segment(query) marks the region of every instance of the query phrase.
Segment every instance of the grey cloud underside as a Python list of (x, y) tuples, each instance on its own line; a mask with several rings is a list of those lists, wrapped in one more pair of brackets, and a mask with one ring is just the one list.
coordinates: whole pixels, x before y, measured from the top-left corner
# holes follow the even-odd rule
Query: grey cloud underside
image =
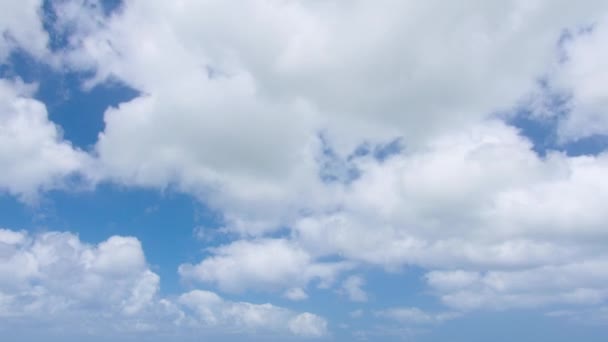
[[(0, 164), (31, 171), (29, 178), (15, 172), (0, 177), (0, 188), (29, 201), (46, 189), (65, 187), (64, 179), (76, 173), (91, 183), (107, 182), (164, 189), (168, 187), (193, 195), (224, 214), (224, 230), (239, 238), (209, 251), (211, 255), (197, 264), (183, 264), (179, 271), (182, 276), (233, 293), (257, 291), (274, 293), (295, 300), (305, 300), (308, 286), (339, 287), (353, 300), (367, 300), (362, 280), (337, 281), (363, 264), (395, 270), (410, 264), (428, 269), (427, 284), (447, 306), (462, 311), (486, 308), (539, 307), (546, 305), (596, 305), (606, 302), (607, 215), (602, 205), (608, 200), (608, 156), (604, 154), (573, 157), (554, 150), (541, 157), (533, 151), (533, 142), (507, 123), (510, 111), (534, 97), (533, 116), (558, 121), (556, 134), (565, 142), (607, 132), (605, 69), (608, 9), (604, 1), (542, 1), (466, 2), (456, 5), (438, 1), (315, 2), (256, 0), (235, 5), (220, 1), (193, 2), (127, 1), (121, 10), (106, 18), (99, 10), (79, 8), (71, 2), (55, 2), (58, 30), (70, 28), (69, 46), (55, 54), (40, 48), (45, 36), (33, 23), (9, 23), (1, 27), (18, 37), (9, 41), (37, 56), (50, 55), (53, 65), (95, 74), (83, 86), (90, 87), (108, 80), (120, 80), (143, 94), (105, 112), (105, 128), (91, 153), (79, 151), (63, 141), (50, 121), (42, 104), (32, 99), (27, 85), (3, 79), (1, 85), (0, 139), (27, 151), (14, 154), (0, 149)], [(556, 118), (538, 90), (538, 79), (571, 96), (568, 114)], [(327, 182), (321, 176), (328, 145), (345, 168), (357, 170), (357, 178)], [(397, 139), (404, 147), (382, 161), (370, 154), (357, 155), (357, 147), (389, 144)], [(383, 315), (433, 320), (437, 317), (408, 308)], [(248, 308), (233, 303), (211, 314), (223, 316)], [(22, 141), (27, 125), (41, 131), (34, 142)], [(593, 27), (560, 44), (565, 31), (578, 32)], [(315, 320), (307, 316), (292, 319), (305, 326)], [(210, 301), (212, 296), (200, 292), (190, 297)], [(268, 235), (286, 227), (283, 238)], [(49, 158), (41, 167), (31, 161)], [(35, 34), (33, 41), (18, 38)], [(34, 124), (20, 125), (21, 120), (31, 120)]]

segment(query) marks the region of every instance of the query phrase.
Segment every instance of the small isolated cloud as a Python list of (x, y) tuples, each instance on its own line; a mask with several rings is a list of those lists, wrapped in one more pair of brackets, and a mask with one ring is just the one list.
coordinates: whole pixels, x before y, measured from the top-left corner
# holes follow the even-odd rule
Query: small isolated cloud
[(439, 323), (459, 317), (461, 314), (454, 312), (432, 313), (427, 312), (415, 307), (400, 307), (396, 308), (392, 308), (374, 312), (377, 317), (387, 318), (394, 321), (405, 324), (432, 324)]
[(322, 318), (316, 315), (308, 313), (304, 313), (298, 315), (290, 320), (288, 325), (290, 331), (296, 335), (302, 336), (319, 337), (323, 336), (327, 334), (327, 322)]
[(360, 276), (350, 276), (344, 280), (341, 287), (341, 291), (347, 296), (349, 300), (356, 302), (366, 302), (368, 299), (367, 293), (362, 288), (365, 283), (365, 279)]
[(307, 293), (301, 288), (297, 287), (298, 288), (292, 288), (288, 290), (284, 293), (284, 296), (289, 299), (295, 301), (299, 301), (307, 299), (308, 297)]

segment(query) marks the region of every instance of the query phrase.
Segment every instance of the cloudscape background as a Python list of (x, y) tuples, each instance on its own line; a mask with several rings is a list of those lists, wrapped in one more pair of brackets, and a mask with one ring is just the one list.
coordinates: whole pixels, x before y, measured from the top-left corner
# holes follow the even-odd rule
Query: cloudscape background
[(0, 340), (5, 341), (286, 341), (290, 340), (347, 341), (606, 341), (608, 335), (608, 111), (608, 2), (591, 0), (425, 1), (256, 0), (236, 1), (202, 0), (0, 0)]

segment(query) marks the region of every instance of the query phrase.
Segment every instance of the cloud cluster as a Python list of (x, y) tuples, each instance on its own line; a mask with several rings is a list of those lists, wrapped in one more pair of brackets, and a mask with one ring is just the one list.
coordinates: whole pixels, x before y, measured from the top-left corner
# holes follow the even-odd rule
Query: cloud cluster
[(213, 292), (197, 290), (179, 296), (179, 302), (195, 312), (201, 324), (214, 327), (223, 327), (232, 332), (275, 332), (289, 333), (297, 336), (314, 337), (320, 337), (327, 334), (327, 322), (319, 316), (309, 313), (297, 314), (287, 309), (268, 304), (254, 304), (243, 302), (233, 302), (225, 301)]
[(326, 287), (330, 285), (341, 271), (349, 270), (353, 266), (346, 262), (317, 262), (304, 250), (285, 239), (261, 239), (249, 241), (242, 240), (212, 249), (212, 255), (196, 265), (186, 264), (180, 266), (179, 271), (182, 277), (215, 284), (221, 289), (228, 292), (240, 292), (246, 289), (269, 291), (288, 290), (287, 296), (293, 299), (300, 299), (307, 295), (299, 288), (316, 279), (320, 287)]
[[(201, 263), (180, 266), (182, 277), (211, 284), (226, 292), (269, 291), (302, 301), (311, 282), (325, 288), (360, 263), (395, 270), (411, 264), (428, 269), (426, 281), (444, 303), (460, 310), (600, 303), (605, 301), (606, 215), (608, 154), (573, 156), (554, 150), (541, 156), (534, 151), (534, 142), (508, 123), (512, 110), (539, 92), (539, 85), (568, 94), (567, 109), (533, 108), (538, 119), (558, 123), (556, 134), (565, 142), (607, 132), (604, 60), (608, 7), (605, 1), (523, 1), (446, 3), (441, 1), (289, 1), (253, 0), (231, 5), (223, 1), (129, 1), (108, 17), (98, 7), (79, 7), (68, 1), (56, 3), (57, 29), (69, 33), (68, 45), (55, 54), (65, 68), (92, 74), (85, 87), (115, 79), (137, 90), (141, 95), (104, 113), (105, 127), (91, 154), (82, 153), (65, 142), (25, 85), (5, 80), (0, 83), (0, 137), (10, 149), (0, 149), (0, 164), (10, 171), (0, 174), (0, 187), (28, 199), (42, 189), (56, 188), (75, 173), (124, 185), (174, 189), (191, 194), (223, 214), (223, 230), (236, 240), (212, 248)], [(189, 306), (204, 321), (240, 320), (242, 326), (257, 326), (259, 312), (267, 312), (270, 324), (287, 325), (292, 332), (323, 331), (322, 322), (309, 315), (272, 319), (282, 308), (227, 302), (209, 292), (192, 292), (179, 298), (205, 304)], [(352, 300), (364, 301), (363, 279), (355, 276), (344, 281), (343, 288)], [(386, 312), (386, 316), (435, 320), (414, 310)], [(137, 311), (140, 304), (125, 299), (122, 310)], [(4, 28), (18, 37), (25, 34), (12, 24)], [(153, 288), (142, 285), (141, 299)], [(97, 167), (86, 167), (92, 158)], [(38, 42), (28, 49), (37, 51)]]
[(578, 306), (583, 305), (598, 305), (608, 300), (608, 290), (605, 285), (608, 278), (607, 263), (606, 257), (558, 265), (544, 266), (529, 269), (510, 271), (469, 272), (463, 271), (432, 271), (426, 277), (429, 284), (440, 296), (441, 300), (449, 306), (462, 310), (470, 310), (482, 308), (498, 309), (503, 310), (513, 308), (533, 308), (538, 306), (572, 304)]
[[(360, 0), (347, 4), (283, 1), (248, 1), (238, 9), (217, 1), (178, 4), (155, 1), (127, 1), (119, 13), (100, 21), (99, 26), (75, 31), (63, 59), (69, 68), (96, 72), (91, 83), (115, 78), (142, 92), (142, 96), (105, 113), (106, 127), (95, 148), (106, 176), (121, 183), (159, 187), (173, 186), (196, 195), (224, 212), (228, 227), (239, 232), (259, 234), (290, 223), (301, 209), (329, 199), (337, 192), (319, 181), (320, 133), (339, 156), (346, 157), (364, 143), (381, 144), (400, 137), (409, 147), (423, 144), (431, 137), (467, 127), (498, 111), (507, 110), (532, 89), (554, 61), (561, 30), (595, 20), (603, 3), (591, 1), (575, 6), (540, 0), (531, 6), (515, 0), (501, 5), (472, 2), (464, 6), (450, 6), (437, 2), (416, 3), (388, 1), (370, 4)], [(441, 17), (430, 25), (424, 18), (442, 7)], [(232, 13), (251, 13), (235, 21)], [(525, 50), (525, 57), (513, 57)]]
[[(307, 312), (299, 313), (270, 304), (254, 304), (246, 302), (233, 302), (223, 299), (213, 292), (196, 290), (180, 295), (177, 299), (163, 298), (159, 295), (160, 277), (148, 267), (140, 242), (132, 237), (113, 236), (97, 245), (87, 244), (71, 233), (49, 232), (32, 235), (24, 232), (0, 229), (0, 315), (3, 319), (0, 329), (25, 320), (40, 322), (53, 322), (51, 326), (60, 327), (70, 333), (82, 333), (105, 334), (110, 330), (118, 333), (160, 331), (183, 334), (188, 331), (207, 333), (222, 328), (224, 332), (243, 333), (262, 332), (274, 334), (319, 337), (327, 334), (327, 322), (319, 316)], [(79, 328), (71, 328), (67, 325), (77, 317), (81, 323)], [(190, 330), (177, 330), (178, 326)]]
[(135, 315), (147, 309), (156, 297), (159, 286), (159, 277), (148, 268), (140, 243), (136, 238), (115, 236), (97, 245), (91, 245), (81, 242), (78, 237), (70, 233), (50, 232), (33, 235), (22, 232), (3, 229), (0, 232), (0, 294), (1, 298), (0, 313), (3, 317), (27, 317), (42, 318), (47, 316), (79, 313), (95, 313), (114, 314), (126, 317)]

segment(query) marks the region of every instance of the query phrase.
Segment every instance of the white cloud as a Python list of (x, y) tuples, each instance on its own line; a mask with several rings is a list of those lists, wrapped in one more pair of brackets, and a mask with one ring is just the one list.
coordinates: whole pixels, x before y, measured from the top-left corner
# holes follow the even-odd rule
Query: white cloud
[(365, 283), (365, 279), (360, 276), (349, 276), (342, 284), (341, 290), (346, 294), (349, 300), (357, 302), (366, 302), (368, 299), (367, 293), (361, 288)]
[(7, 191), (24, 201), (31, 202), (36, 200), (40, 191), (60, 188), (64, 188), (70, 176), (82, 175), (81, 171), (89, 167), (92, 162), (87, 154), (72, 147), (70, 143), (62, 139), (60, 128), (49, 121), (45, 105), (32, 98), (36, 85), (26, 84), (18, 80), (0, 79), (0, 170), (0, 191)]
[(582, 260), (603, 251), (594, 241), (605, 236), (603, 223), (608, 218), (600, 207), (608, 195), (608, 186), (602, 175), (608, 166), (606, 155), (577, 157), (568, 157), (559, 153), (551, 153), (543, 159), (534, 153), (528, 140), (518, 135), (516, 130), (498, 122), (490, 122), (471, 129), (444, 136), (422, 147), (394, 156), (382, 164), (369, 159), (359, 162), (361, 177), (350, 185), (338, 205), (341, 209), (327, 214), (309, 215), (295, 224), (295, 237), (301, 246), (320, 255), (336, 253), (348, 258), (389, 267), (411, 263), (427, 267), (526, 267)]
[(445, 304), (459, 309), (533, 307), (556, 305), (596, 304), (606, 299), (601, 261), (608, 256), (602, 242), (606, 237), (604, 223), (608, 218), (600, 205), (607, 200), (608, 190), (604, 175), (608, 170), (607, 155), (572, 157), (552, 152), (542, 158), (532, 152), (530, 143), (512, 128), (497, 122), (489, 122), (472, 129), (441, 137), (425, 146), (396, 155), (382, 163), (362, 159), (359, 163), (361, 177), (349, 186), (339, 206), (340, 210), (327, 215), (310, 215), (296, 223), (294, 238), (303, 247), (318, 255), (339, 255), (349, 259), (394, 269), (413, 264), (429, 269), (447, 270), (434, 272), (430, 284)]
[(591, 259), (581, 262), (519, 270), (507, 271), (470, 272), (458, 271), (432, 271), (426, 277), (431, 288), (435, 289), (443, 302), (452, 307), (463, 310), (470, 310), (483, 308), (498, 309), (502, 310), (512, 308), (532, 308), (551, 304), (564, 305), (593, 305), (603, 303), (608, 297), (608, 293), (605, 284), (608, 279), (607, 260), (603, 259)]
[[(256, 237), (283, 226), (293, 228), (290, 238), (241, 240), (216, 248), (199, 265), (182, 265), (181, 275), (217, 285), (222, 291), (239, 292), (247, 289), (280, 291), (303, 287), (315, 279), (330, 283), (341, 267), (316, 261), (327, 255), (394, 269), (411, 264), (431, 269), (498, 272), (509, 270), (520, 272), (587, 262), (607, 251), (596, 242), (605, 238), (606, 213), (601, 206), (608, 198), (608, 184), (603, 179), (608, 167), (607, 155), (570, 157), (554, 151), (541, 158), (532, 149), (532, 143), (502, 121), (489, 119), (496, 112), (510, 109), (536, 88), (537, 79), (553, 70), (562, 31), (594, 23), (606, 14), (606, 3), (597, 1), (573, 4), (553, 1), (488, 3), (472, 2), (453, 6), (440, 2), (365, 2), (339, 3), (250, 1), (243, 4), (252, 15), (234, 21), (232, 7), (221, 2), (185, 3), (133, 1), (97, 28), (77, 32), (64, 59), (71, 68), (96, 70), (95, 82), (115, 77), (142, 92), (141, 96), (105, 113), (106, 128), (95, 148), (105, 176), (123, 184), (160, 187), (172, 186), (195, 195), (225, 214), (226, 230)], [(322, 132), (325, 144), (361, 174), (349, 184), (324, 184), (319, 178), (322, 143), (318, 137)], [(406, 149), (381, 163), (368, 155), (347, 159), (357, 146), (391, 141), (400, 137)], [(591, 50), (596, 42), (593, 34), (573, 42)], [(591, 54), (593, 63), (583, 69), (595, 70), (601, 55)], [(570, 47), (571, 60), (583, 59)]]
[[(555, 90), (572, 96), (567, 105), (569, 111), (565, 116), (559, 119), (558, 133), (562, 141), (576, 140), (597, 134), (608, 134), (608, 95), (605, 90), (604, 86), (608, 80), (608, 73), (603, 63), (608, 57), (608, 50), (605, 45), (608, 40), (608, 17), (604, 17), (590, 25), (583, 33), (574, 31), (569, 39), (564, 42), (564, 50), (565, 60), (556, 68), (556, 72), (551, 75), (550, 84)], [(551, 109), (543, 111), (546, 115), (552, 115)]]
[[(173, 186), (196, 195), (224, 213), (228, 228), (244, 234), (258, 235), (290, 224), (303, 208), (322, 206), (337, 194), (318, 180), (319, 133), (323, 132), (331, 146), (343, 157), (365, 142), (386, 142), (401, 136), (408, 146), (417, 146), (438, 135), (468, 126), (500, 110), (508, 109), (535, 87), (535, 83), (554, 59), (557, 41), (563, 29), (595, 21), (605, 9), (604, 1), (587, 1), (574, 5), (566, 1), (483, 3), (472, 1), (455, 7), (436, 0), (419, 3), (390, 1), (341, 3), (253, 1), (242, 3), (237, 10), (221, 1), (196, 2), (128, 1), (122, 11), (92, 28), (88, 26), (72, 34), (71, 49), (64, 55), (67, 67), (96, 71), (93, 83), (115, 77), (142, 92), (141, 96), (105, 113), (106, 127), (95, 148), (107, 177), (121, 183), (159, 187)], [(254, 13), (234, 20), (234, 13)]]
[[(254, 15), (242, 17), (235, 26), (230, 5), (219, 3), (133, 1), (97, 28), (78, 31), (64, 57), (70, 67), (96, 70), (96, 81), (114, 77), (141, 91), (143, 95), (105, 113), (106, 128), (95, 148), (106, 176), (123, 183), (159, 187), (172, 186), (197, 196), (223, 212), (227, 230), (257, 236), (279, 227), (294, 227), (292, 238), (243, 240), (217, 248), (198, 265), (183, 265), (181, 275), (216, 284), (222, 290), (235, 292), (250, 288), (280, 291), (304, 286), (314, 278), (331, 278), (336, 270), (316, 261), (319, 256), (333, 255), (390, 268), (410, 264), (433, 268), (501, 270), (507, 268), (526, 269), (586, 260), (601, 247), (587, 241), (604, 237), (605, 212), (599, 205), (607, 200), (608, 190), (602, 177), (608, 164), (605, 156), (571, 158), (556, 152), (543, 159), (531, 150), (531, 143), (503, 122), (486, 119), (493, 113), (513, 107), (536, 86), (537, 79), (552, 70), (562, 30), (590, 25), (606, 13), (605, 2), (568, 3), (511, 1), (500, 4), (471, 2), (457, 7), (437, 2), (354, 2), (346, 5), (293, 2), (251, 1), (243, 5)], [(363, 142), (386, 142), (401, 136), (407, 149), (382, 163), (368, 156), (349, 160), (362, 176), (348, 185), (322, 183), (318, 178), (321, 131), (340, 159), (344, 158)]]
[(327, 322), (322, 318), (316, 315), (309, 313), (302, 313), (290, 320), (288, 325), (291, 332), (297, 335), (302, 336), (319, 337), (323, 336), (327, 334)]
[[(132, 1), (111, 18), (99, 19), (97, 10), (84, 14), (101, 21), (92, 26), (78, 21), (63, 60), (67, 68), (96, 72), (86, 86), (115, 78), (140, 91), (142, 95), (105, 112), (105, 128), (93, 152), (105, 179), (128, 185), (164, 188), (170, 186), (194, 195), (223, 213), (227, 231), (239, 233), (239, 240), (214, 249), (198, 265), (181, 265), (181, 276), (217, 285), (222, 291), (239, 292), (250, 289), (283, 293), (303, 289), (314, 280), (328, 286), (339, 272), (359, 262), (395, 269), (410, 264), (430, 269), (429, 283), (447, 305), (465, 309), (552, 304), (596, 303), (606, 297), (596, 284), (604, 274), (586, 272), (608, 255), (605, 247), (608, 155), (570, 157), (554, 151), (541, 158), (532, 149), (532, 143), (502, 121), (490, 118), (497, 112), (511, 109), (536, 88), (537, 80), (548, 73), (551, 81), (573, 92), (575, 110), (560, 126), (565, 137), (575, 138), (604, 131), (602, 79), (604, 25), (566, 44), (567, 62), (559, 67), (554, 65), (562, 30), (592, 24), (606, 16), (606, 1), (545, 1), (467, 2), (456, 5), (440, 2), (356, 1), (350, 2), (246, 1), (236, 9), (222, 1), (190, 2)], [(40, 104), (18, 85), (4, 82), (2, 90), (7, 109), (2, 111), (3, 146), (24, 146), (16, 155), (0, 149), (0, 159), (10, 171), (0, 176), (0, 186), (27, 200), (41, 190), (59, 187), (65, 177), (79, 171), (87, 157), (63, 142)], [(347, 184), (321, 182), (319, 175), (324, 148), (332, 149), (341, 161), (359, 171), (360, 177)], [(389, 142), (400, 137), (405, 149), (381, 162), (370, 156), (351, 156), (357, 146)], [(232, 306), (245, 325), (254, 324), (257, 310), (277, 311), (271, 307)], [(30, 258), (18, 257), (21, 275), (10, 281), (29, 280)], [(289, 238), (263, 238), (270, 231), (288, 227)], [(138, 284), (134, 298), (149, 297), (150, 287)], [(77, 18), (68, 5), (62, 13), (66, 25)], [(364, 298), (356, 281), (349, 286), (357, 298)], [(340, 257), (345, 263), (320, 262), (323, 257)], [(23, 137), (38, 137), (30, 144), (16, 145)], [(137, 299), (123, 306), (138, 311)], [(415, 311), (401, 311), (402, 315), (422, 317)], [(205, 293), (205, 301), (225, 302)], [(297, 321), (304, 327), (313, 319), (306, 317)], [(104, 272), (102, 257), (94, 272)], [(561, 273), (559, 287), (550, 280)]]
[(304, 250), (285, 239), (260, 239), (250, 241), (242, 240), (226, 245), (211, 249), (212, 254), (196, 265), (186, 264), (180, 266), (179, 272), (182, 277), (215, 284), (224, 291), (231, 292), (241, 292), (247, 289), (252, 289), (262, 291), (277, 291), (306, 285), (312, 281), (317, 280), (320, 286), (326, 286), (333, 282), (338, 273), (351, 267), (348, 263), (328, 263), (317, 262)]
[(298, 314), (287, 309), (268, 304), (254, 304), (243, 302), (233, 302), (224, 300), (214, 293), (200, 290), (195, 290), (184, 294), (179, 297), (179, 303), (193, 310), (197, 315), (200, 324), (213, 327), (222, 327), (232, 332), (245, 333), (269, 331), (277, 333), (289, 333), (301, 336), (319, 337), (327, 334), (327, 322), (319, 316), (309, 313)]
[(49, 336), (78, 336), (90, 334), (107, 337), (153, 330), (157, 332), (173, 328), (173, 324), (184, 318), (180, 310), (167, 300), (158, 297), (160, 281), (159, 276), (150, 270), (147, 264), (139, 241), (132, 237), (113, 236), (97, 245), (91, 245), (83, 242), (75, 235), (69, 233), (53, 232), (34, 234), (4, 229), (0, 229), (0, 305), (1, 329), (16, 333), (24, 326), (37, 325), (36, 331)]
[(376, 316), (390, 319), (403, 324), (434, 324), (457, 318), (461, 315), (455, 312), (433, 313), (426, 312), (418, 308), (412, 307), (401, 307), (397, 308), (392, 308), (375, 312)]
[(34, 235), (7, 230), (0, 230), (0, 291), (4, 299), (0, 311), (0, 315), (7, 317), (16, 316), (26, 316), (39, 317), (77, 312), (87, 312), (91, 309), (119, 315), (129, 316), (138, 313), (154, 302), (159, 286), (159, 277), (148, 268), (139, 242), (136, 238), (114, 236), (96, 246), (86, 244), (80, 241), (77, 236), (67, 233), (51, 232)]
[(4, 63), (11, 52), (18, 48), (23, 49), (36, 57), (40, 58), (47, 55), (48, 36), (43, 27), (40, 15), (42, 4), (42, 0), (26, 0), (18, 3), (13, 1), (0, 1), (0, 64)]
[[(112, 76), (140, 90), (143, 95), (105, 113), (106, 128), (95, 147), (105, 175), (121, 183), (159, 187), (174, 186), (201, 198), (224, 213), (228, 229), (246, 235), (260, 235), (275, 228), (295, 225), (301, 247), (293, 245), (280, 251), (296, 264), (307, 263), (305, 253), (336, 254), (385, 266), (401, 265), (408, 262), (427, 266), (468, 264), (495, 267), (537, 265), (578, 256), (586, 249), (544, 236), (601, 235), (602, 210), (593, 210), (606, 194), (598, 190), (594, 175), (604, 169), (604, 157), (569, 158), (556, 153), (542, 160), (529, 148), (531, 143), (500, 122), (483, 122), (493, 112), (510, 108), (531, 91), (556, 58), (558, 40), (564, 29), (596, 22), (606, 10), (604, 2), (567, 3), (510, 1), (499, 5), (474, 2), (452, 7), (443, 3), (352, 2), (347, 5), (292, 2), (249, 1), (242, 5), (256, 15), (244, 17), (235, 26), (230, 5), (219, 2), (181, 3), (134, 1), (98, 27), (77, 31), (65, 60), (71, 68), (95, 69), (98, 82)], [(323, 184), (318, 178), (321, 131), (341, 158), (363, 142), (385, 142), (401, 136), (408, 151), (382, 164), (368, 157), (354, 162), (363, 176), (349, 187)], [(215, 255), (201, 264), (199, 275), (233, 291), (231, 277), (212, 265), (229, 259)], [(274, 286), (292, 275), (285, 266), (265, 275), (261, 267), (253, 267), (262, 281), (251, 286)], [(231, 255), (256, 243), (239, 243), (221, 250)], [(586, 228), (573, 232), (575, 220)], [(315, 214), (300, 221), (302, 211)], [(585, 204), (569, 199), (587, 197)]]
[(558, 319), (564, 319), (585, 325), (593, 325), (604, 326), (608, 321), (608, 307), (604, 306), (597, 307), (587, 308), (582, 309), (566, 310), (560, 310), (548, 312), (544, 315)]
[[(314, 337), (319, 337), (327, 334), (327, 322), (319, 316), (309, 313), (300, 313), (270, 304), (257, 304), (225, 300), (213, 292), (197, 290), (182, 294), (176, 299), (160, 298), (159, 293), (160, 277), (149, 269), (139, 241), (132, 237), (113, 236), (97, 245), (86, 244), (70, 233), (51, 232), (36, 234), (0, 229), (0, 317), (5, 318), (0, 328), (8, 328), (17, 321), (46, 322), (60, 329), (59, 336), (63, 333), (72, 334), (86, 333), (101, 336), (118, 336), (125, 333), (156, 334), (164, 332), (188, 337), (192, 334), (270, 333)], [(70, 327), (76, 318), (79, 322), (79, 327)]]
[(307, 293), (301, 288), (297, 287), (296, 288), (292, 288), (285, 291), (284, 296), (285, 297), (291, 300), (296, 301), (306, 300), (308, 297)]

